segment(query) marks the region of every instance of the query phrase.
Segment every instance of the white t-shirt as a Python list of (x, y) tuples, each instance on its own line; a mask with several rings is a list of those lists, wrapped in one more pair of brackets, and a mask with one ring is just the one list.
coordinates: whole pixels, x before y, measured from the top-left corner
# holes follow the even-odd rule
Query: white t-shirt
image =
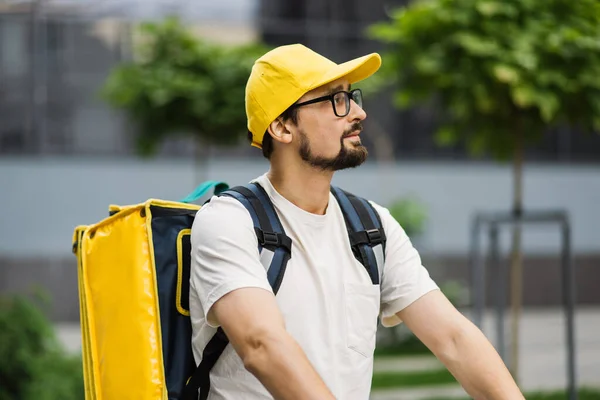
[[(364, 400), (369, 398), (371, 384), (377, 322), (379, 316), (384, 326), (392, 326), (402, 322), (395, 314), (437, 286), (421, 263), (420, 257), (404, 231), (386, 209), (373, 203), (380, 216), (387, 238), (384, 269), (380, 273), (381, 285), (373, 285), (365, 267), (352, 254), (343, 215), (335, 197), (331, 194), (325, 215), (311, 214), (297, 207), (276, 192), (265, 174), (256, 180), (268, 193), (286, 233), (292, 240), (292, 254), (276, 299), (289, 333), (299, 344), (318, 373), (338, 400)], [(193, 225), (191, 238), (192, 252), (190, 287), (190, 313), (193, 330), (192, 345), (196, 363), (200, 363), (204, 348), (216, 331), (215, 324), (208, 315), (211, 306), (224, 295), (239, 288), (256, 287), (272, 292), (261, 260), (251, 217), (241, 203), (230, 197), (215, 197), (198, 212)], [(237, 354), (229, 344), (210, 373), (211, 387), (209, 400), (272, 399), (271, 395), (245, 367)]]

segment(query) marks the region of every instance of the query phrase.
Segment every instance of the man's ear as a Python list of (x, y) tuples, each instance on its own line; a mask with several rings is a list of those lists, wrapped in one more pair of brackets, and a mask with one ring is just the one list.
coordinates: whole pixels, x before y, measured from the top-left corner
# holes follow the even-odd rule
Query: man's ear
[(272, 122), (268, 127), (268, 132), (274, 140), (283, 143), (290, 143), (292, 140), (292, 135), (282, 118), (278, 118)]

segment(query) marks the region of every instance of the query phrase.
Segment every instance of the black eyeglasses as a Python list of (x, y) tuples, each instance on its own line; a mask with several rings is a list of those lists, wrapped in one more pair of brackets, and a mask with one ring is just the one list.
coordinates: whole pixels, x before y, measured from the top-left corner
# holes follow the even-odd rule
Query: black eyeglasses
[(361, 108), (363, 107), (362, 94), (361, 89), (354, 89), (349, 92), (345, 91), (341, 91), (328, 95), (309, 100), (301, 103), (296, 103), (290, 107), (293, 108), (325, 101), (330, 101), (332, 105), (334, 112), (337, 117), (344, 117), (349, 114), (351, 107), (351, 99)]

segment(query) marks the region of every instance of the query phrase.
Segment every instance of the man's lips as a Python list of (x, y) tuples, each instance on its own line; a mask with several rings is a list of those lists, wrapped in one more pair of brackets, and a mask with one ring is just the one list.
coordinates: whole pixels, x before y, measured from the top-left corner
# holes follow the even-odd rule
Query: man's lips
[(358, 131), (354, 131), (344, 137), (345, 138), (354, 137), (358, 137), (360, 135), (361, 131), (357, 130)]

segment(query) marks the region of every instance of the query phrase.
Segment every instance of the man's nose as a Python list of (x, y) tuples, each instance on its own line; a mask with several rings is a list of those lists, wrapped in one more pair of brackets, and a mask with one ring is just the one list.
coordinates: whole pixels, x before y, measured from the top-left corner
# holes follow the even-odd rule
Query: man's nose
[(353, 99), (350, 99), (351, 104), (350, 111), (348, 115), (350, 117), (350, 121), (360, 120), (361, 121), (365, 119), (366, 119), (367, 115), (363, 108), (358, 105)]

